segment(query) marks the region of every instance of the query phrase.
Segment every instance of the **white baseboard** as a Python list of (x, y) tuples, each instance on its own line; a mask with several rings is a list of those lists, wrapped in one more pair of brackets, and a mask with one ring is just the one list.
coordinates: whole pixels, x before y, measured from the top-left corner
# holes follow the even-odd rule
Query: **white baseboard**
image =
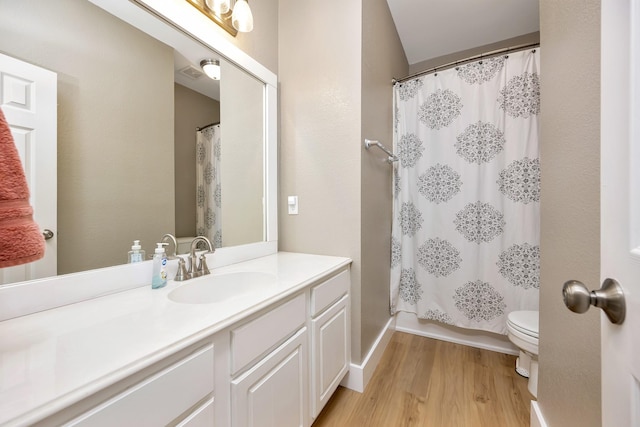
[(395, 317), (391, 317), (375, 342), (361, 365), (351, 364), (349, 371), (341, 383), (341, 385), (352, 390), (362, 393), (365, 389), (373, 374), (390, 340), (395, 328)]
[(512, 344), (506, 336), (484, 331), (464, 329), (424, 320), (418, 319), (414, 314), (399, 312), (396, 316), (396, 323), (395, 330), (408, 333), (483, 349), (513, 355), (518, 355), (519, 351), (517, 347)]
[(548, 426), (543, 416), (537, 401), (531, 401), (531, 410), (530, 427), (548, 427)]

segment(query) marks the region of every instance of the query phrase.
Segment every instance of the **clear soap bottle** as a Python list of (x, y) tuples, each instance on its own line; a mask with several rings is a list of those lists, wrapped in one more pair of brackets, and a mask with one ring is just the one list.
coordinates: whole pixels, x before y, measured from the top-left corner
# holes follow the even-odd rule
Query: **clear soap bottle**
[(131, 249), (128, 253), (128, 263), (142, 262), (145, 258), (145, 251), (141, 249), (140, 241), (138, 240), (134, 240), (134, 244), (132, 245)]
[(157, 247), (154, 252), (153, 261), (152, 285), (152, 289), (156, 289), (164, 287), (167, 283), (167, 260), (165, 251), (164, 247), (168, 243), (157, 243)]

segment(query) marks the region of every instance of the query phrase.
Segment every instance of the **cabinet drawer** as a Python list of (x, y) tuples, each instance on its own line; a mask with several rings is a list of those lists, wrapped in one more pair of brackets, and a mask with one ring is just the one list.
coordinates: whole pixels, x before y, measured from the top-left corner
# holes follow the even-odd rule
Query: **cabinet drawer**
[(264, 354), (284, 341), (302, 326), (306, 320), (306, 306), (304, 293), (300, 295), (263, 315), (231, 331), (231, 370), (233, 375), (255, 359)]
[(314, 286), (311, 290), (311, 315), (315, 316), (333, 303), (338, 300), (349, 291), (350, 283), (350, 279), (349, 270), (346, 270), (318, 285)]
[(112, 398), (69, 423), (70, 426), (132, 426), (141, 427), (145, 426), (154, 427), (168, 424), (209, 394), (213, 392), (214, 386), (214, 356), (213, 345), (208, 345), (187, 357), (155, 374)]

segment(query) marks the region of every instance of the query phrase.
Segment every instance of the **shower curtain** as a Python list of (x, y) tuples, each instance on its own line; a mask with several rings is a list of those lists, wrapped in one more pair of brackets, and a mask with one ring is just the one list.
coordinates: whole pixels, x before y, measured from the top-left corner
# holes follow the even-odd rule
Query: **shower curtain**
[(415, 313), (418, 317), (456, 326), (506, 334), (506, 316), (511, 310), (538, 310), (539, 270), (539, 221), (540, 171), (538, 140), (540, 103), (539, 82), (539, 48), (481, 60), (397, 84), (394, 88), (394, 151), (400, 158), (394, 166), (391, 280), (391, 313), (401, 311)]
[(196, 229), (197, 235), (207, 237), (216, 248), (222, 247), (222, 239), (221, 208), (222, 200), (220, 176), (221, 143), (220, 138), (220, 124), (216, 124), (197, 131), (196, 136), (196, 199), (197, 203), (196, 210)]

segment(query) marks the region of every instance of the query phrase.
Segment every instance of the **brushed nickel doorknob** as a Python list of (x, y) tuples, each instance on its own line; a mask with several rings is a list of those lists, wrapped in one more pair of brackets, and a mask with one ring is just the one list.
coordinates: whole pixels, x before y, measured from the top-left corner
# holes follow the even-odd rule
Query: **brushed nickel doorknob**
[(54, 237), (54, 235), (53, 231), (49, 230), (50, 229), (45, 229), (42, 233), (45, 240), (48, 240)]
[(570, 280), (564, 283), (563, 288), (563, 299), (566, 306), (572, 311), (578, 313), (583, 313), (587, 311), (591, 305), (601, 308), (605, 313), (611, 322), (615, 324), (621, 324), (624, 322), (626, 311), (625, 299), (622, 287), (615, 279), (608, 278), (603, 281), (602, 287), (599, 290), (589, 291), (585, 285), (581, 282), (576, 280)]

